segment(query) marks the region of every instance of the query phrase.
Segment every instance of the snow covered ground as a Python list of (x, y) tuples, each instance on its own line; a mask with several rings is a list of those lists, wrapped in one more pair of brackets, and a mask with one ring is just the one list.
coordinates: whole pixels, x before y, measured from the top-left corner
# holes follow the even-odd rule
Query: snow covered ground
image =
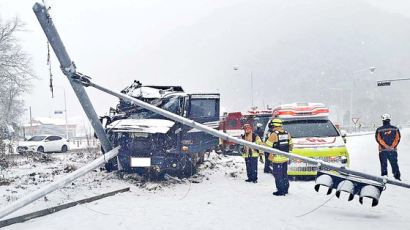
[[(196, 177), (190, 180), (157, 182), (142, 182), (133, 176), (109, 173), (97, 170), (76, 181), (71, 185), (47, 195), (47, 199), (41, 199), (14, 213), (7, 218), (102, 193), (130, 186), (132, 191), (61, 211), (54, 214), (6, 227), (3, 229), (170, 229), (362, 229), (410, 229), (410, 190), (388, 184), (387, 190), (383, 192), (378, 206), (372, 208), (369, 201), (361, 205), (356, 196), (352, 202), (347, 202), (347, 196), (342, 196), (340, 200), (334, 196), (334, 192), (329, 196), (313, 191), (314, 182), (291, 182), (289, 195), (282, 197), (276, 197), (271, 194), (275, 189), (273, 176), (263, 173), (261, 165), (259, 165), (259, 183), (255, 184), (243, 182), (246, 176), (243, 159), (239, 157), (227, 157), (211, 154)], [(11, 181), (9, 185), (0, 187), (0, 205), (2, 206), (33, 190), (70, 171), (70, 166), (79, 167), (94, 158), (93, 153), (52, 154), (53, 161), (44, 164), (40, 159), (16, 159), (17, 165), (2, 174)], [(347, 137), (348, 147), (351, 158), (351, 168), (365, 172), (379, 175), (380, 171), (378, 157), (377, 146), (373, 135)], [(404, 181), (410, 182), (410, 129), (402, 130), (402, 141), (399, 146), (399, 163)]]

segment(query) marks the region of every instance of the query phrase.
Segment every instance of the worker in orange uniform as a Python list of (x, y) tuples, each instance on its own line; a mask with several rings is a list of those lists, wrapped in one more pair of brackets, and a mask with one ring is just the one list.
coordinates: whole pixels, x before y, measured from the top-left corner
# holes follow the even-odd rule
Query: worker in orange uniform
[[(248, 179), (244, 181), (249, 182), (257, 183), (258, 178), (257, 175), (257, 170), (258, 158), (260, 154), (258, 150), (256, 149), (252, 149), (246, 146), (243, 149), (243, 153), (242, 155), (245, 159), (247, 174)], [(250, 124), (244, 124), (243, 128), (244, 128), (245, 135), (243, 137), (244, 140), (255, 143), (260, 145), (264, 144), (263, 143), (258, 135), (254, 133)]]
[(400, 173), (398, 164), (397, 153), (397, 147), (400, 141), (401, 137), (400, 132), (398, 128), (390, 124), (391, 118), (389, 114), (382, 115), (383, 126), (377, 128), (375, 135), (377, 141), (379, 145), (379, 158), (381, 165), (381, 175), (386, 177), (388, 173), (387, 166), (387, 160), (389, 161), (392, 168), (392, 171), (395, 179), (400, 180)]
[[(289, 185), (289, 181), (287, 171), (288, 158), (275, 154), (269, 154), (268, 160), (272, 161), (272, 173), (274, 177), (277, 190), (273, 195), (278, 196), (283, 196), (288, 193)], [(290, 134), (286, 131), (283, 128), (282, 120), (276, 118), (271, 121), (271, 123), (273, 130), (269, 137), (265, 143), (266, 146), (274, 148), (280, 150), (284, 152), (290, 152), (293, 148), (293, 143)]]

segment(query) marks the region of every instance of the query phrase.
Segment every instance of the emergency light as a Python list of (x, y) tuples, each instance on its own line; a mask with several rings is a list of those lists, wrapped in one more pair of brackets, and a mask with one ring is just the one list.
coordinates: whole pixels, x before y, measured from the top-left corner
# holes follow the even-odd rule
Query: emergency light
[(287, 104), (276, 107), (273, 111), (273, 116), (281, 118), (301, 118), (322, 117), (328, 117), (329, 115), (329, 110), (324, 104), (320, 103), (294, 103), (292, 104)]

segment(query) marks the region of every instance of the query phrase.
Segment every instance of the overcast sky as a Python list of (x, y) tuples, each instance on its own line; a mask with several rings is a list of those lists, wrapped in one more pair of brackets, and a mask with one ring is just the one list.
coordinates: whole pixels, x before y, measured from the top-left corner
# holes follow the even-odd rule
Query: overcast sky
[[(306, 28), (297, 20), (304, 20), (303, 15), (327, 10), (331, 8), (330, 4), (322, 0), (280, 0), (264, 1), (228, 0), (122, 0), (110, 1), (50, 0), (45, 2), (51, 7), (52, 17), (69, 54), (78, 67), (78, 71), (91, 76), (95, 82), (115, 90), (120, 90), (131, 83), (134, 79), (139, 80), (144, 84), (181, 85), (187, 91), (193, 93), (220, 92), (223, 110), (247, 110), (250, 106), (250, 73), (252, 72), (255, 88), (277, 83), (269, 82), (267, 75), (276, 71), (267, 69), (262, 50), (277, 46), (281, 40), (273, 41), (271, 33), (277, 28), (264, 28), (262, 23), (254, 23), (268, 21), (273, 25), (278, 25), (282, 40), (295, 40)], [(35, 88), (24, 97), (27, 107), (31, 106), (34, 117), (45, 116), (52, 116), (55, 110), (64, 109), (63, 87), (66, 93), (69, 119), (85, 116), (68, 82), (59, 69), (59, 65), (53, 52), (52, 67), (56, 98), (52, 99), (48, 84), (49, 79), (46, 61), (47, 53), (46, 38), (32, 10), (34, 0), (0, 0), (0, 17), (4, 21), (17, 16), (26, 24), (26, 32), (20, 34), (21, 42), (25, 49), (32, 57), (34, 71), (40, 79), (33, 82)], [(366, 0), (360, 7), (367, 3), (383, 12), (407, 19), (410, 18), (410, 2), (403, 0)], [(99, 115), (105, 114), (110, 106), (115, 106), (117, 99), (91, 89), (86, 89)], [(254, 92), (255, 104), (261, 107), (268, 104), (275, 105), (279, 102), (288, 102), (285, 97), (276, 101), (270, 90)], [(354, 71), (373, 65), (365, 60), (362, 65), (347, 67)], [(341, 5), (345, 4), (356, 7), (352, 0), (342, 0), (335, 3)], [(312, 24), (326, 25), (326, 21), (316, 20), (312, 14)], [(385, 69), (380, 71), (387, 73), (397, 71)], [(299, 95), (295, 99), (311, 100)], [(240, 66), (236, 72), (232, 66)], [(287, 21), (275, 21), (275, 19), (284, 19)], [(28, 122), (28, 114), (23, 118)], [(324, 73), (319, 68), (317, 73)], [(265, 10), (263, 5), (269, 3)], [(213, 33), (215, 26), (217, 31)]]

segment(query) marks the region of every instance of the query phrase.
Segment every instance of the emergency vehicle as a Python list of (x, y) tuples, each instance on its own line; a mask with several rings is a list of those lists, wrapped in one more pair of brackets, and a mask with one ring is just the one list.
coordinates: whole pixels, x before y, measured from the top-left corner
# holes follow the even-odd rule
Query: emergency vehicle
[[(228, 113), (222, 118), (219, 124), (219, 130), (224, 132), (234, 137), (239, 138), (244, 134), (243, 128), (242, 128), (245, 123), (247, 123), (251, 125), (254, 131), (256, 131), (258, 126), (263, 130), (266, 125), (272, 116), (272, 110), (252, 110), (245, 113), (240, 112), (236, 112)], [(220, 147), (223, 153), (227, 154), (239, 151), (239, 146), (231, 141), (225, 140), (221, 140)]]
[[(274, 108), (273, 113), (274, 118), (280, 118), (283, 122), (283, 128), (290, 133), (293, 141), (293, 148), (292, 153), (332, 163), (341, 164), (347, 167), (349, 166), (349, 155), (346, 148), (345, 142), (340, 132), (329, 119), (329, 110), (323, 103), (294, 103), (292, 104), (285, 104)], [(295, 178), (306, 176), (315, 176), (317, 173), (317, 167), (301, 161), (297, 159), (289, 161), (288, 168), (288, 175)], [(264, 136), (264, 142), (270, 133), (269, 122), (265, 129)]]

